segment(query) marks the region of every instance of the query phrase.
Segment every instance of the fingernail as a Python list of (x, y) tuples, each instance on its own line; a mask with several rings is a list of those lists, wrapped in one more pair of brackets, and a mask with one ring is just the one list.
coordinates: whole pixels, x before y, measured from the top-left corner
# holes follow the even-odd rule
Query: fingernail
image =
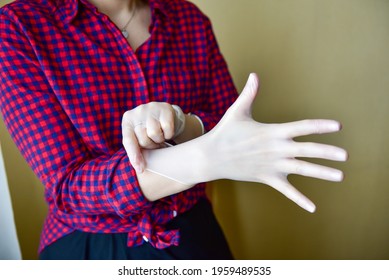
[(139, 173), (143, 173), (145, 168), (144, 163), (142, 160), (138, 159), (137, 160), (137, 172)]
[(347, 152), (340, 151), (342, 152), (339, 152), (336, 154), (337, 158), (341, 161), (346, 161), (348, 157)]
[(335, 131), (340, 131), (342, 127), (340, 123), (336, 121), (334, 121), (331, 125), (331, 129), (333, 129)]
[(133, 168), (135, 169), (136, 173), (141, 173), (138, 165), (133, 164)]
[(142, 173), (142, 172), (139, 159), (138, 157), (134, 157), (136, 158), (132, 161), (132, 165), (136, 172), (137, 173)]
[(146, 168), (146, 164), (143, 160), (142, 163), (140, 167), (142, 173), (143, 171), (144, 173), (144, 171)]
[(257, 85), (256, 79), (256, 75), (255, 73), (251, 73), (249, 77), (250, 84), (251, 82), (254, 87)]
[(316, 210), (316, 206), (312, 203), (308, 203), (306, 206), (306, 210), (311, 213), (314, 213)]
[(344, 176), (342, 171), (337, 171), (339, 172), (334, 172), (332, 176), (334, 180), (339, 182), (343, 181)]

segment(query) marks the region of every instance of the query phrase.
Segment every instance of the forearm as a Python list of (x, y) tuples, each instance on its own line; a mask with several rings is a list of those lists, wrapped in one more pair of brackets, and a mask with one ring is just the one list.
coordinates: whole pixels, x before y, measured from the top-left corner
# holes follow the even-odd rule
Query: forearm
[(179, 145), (163, 149), (149, 150), (144, 150), (143, 155), (147, 164), (146, 170), (142, 173), (137, 173), (138, 180), (142, 191), (146, 198), (151, 201), (157, 200), (164, 197), (184, 191), (201, 182), (205, 182), (211, 180), (207, 173), (207, 169), (212, 165), (211, 161), (207, 156), (207, 145), (205, 145), (206, 135), (205, 135)]

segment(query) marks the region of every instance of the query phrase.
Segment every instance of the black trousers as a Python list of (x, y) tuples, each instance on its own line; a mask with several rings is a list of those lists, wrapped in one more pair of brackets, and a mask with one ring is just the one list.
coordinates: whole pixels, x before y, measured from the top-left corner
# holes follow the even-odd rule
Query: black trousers
[(227, 259), (233, 259), (232, 255), (224, 235), (213, 213), (210, 203), (206, 200), (202, 200), (189, 211), (176, 217), (166, 225), (168, 229), (179, 229), (181, 238), (179, 246), (172, 246), (165, 249), (157, 249), (153, 247), (148, 243), (135, 247), (127, 247), (127, 233), (114, 233), (110, 234), (102, 233), (91, 233), (76, 231), (56, 241), (44, 249), (39, 256), (42, 260), (56, 259), (54, 260), (79, 260), (83, 259), (102, 260), (137, 260), (182, 259), (186, 260), (195, 259), (199, 260), (218, 259), (222, 260)]

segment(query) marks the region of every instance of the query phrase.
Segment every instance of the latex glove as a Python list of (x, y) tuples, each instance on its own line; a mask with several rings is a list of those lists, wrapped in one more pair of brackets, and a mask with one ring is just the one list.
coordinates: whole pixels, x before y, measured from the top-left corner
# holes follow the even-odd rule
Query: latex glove
[[(279, 124), (265, 124), (254, 121), (251, 115), (252, 106), (258, 91), (258, 78), (255, 74), (251, 74), (245, 87), (238, 99), (228, 110), (216, 127), (205, 135), (187, 143), (170, 148), (162, 149), (155, 152), (146, 152), (147, 168), (151, 171), (164, 176), (188, 186), (198, 183), (220, 179), (226, 179), (264, 183), (277, 190), (309, 212), (315, 212), (315, 206), (311, 201), (288, 182), (287, 177), (290, 173), (333, 181), (341, 181), (344, 173), (335, 169), (299, 160), (295, 157), (321, 158), (338, 161), (344, 161), (348, 158), (346, 151), (338, 147), (315, 143), (304, 143), (292, 141), (294, 137), (305, 135), (336, 132), (342, 128), (339, 122), (331, 120), (306, 120), (295, 122)], [(176, 189), (172, 193), (180, 191)]]
[(337, 161), (344, 161), (348, 158), (346, 151), (338, 147), (316, 143), (304, 143), (292, 141), (294, 137), (306, 135), (336, 132), (341, 129), (340, 123), (332, 120), (308, 120), (279, 124), (265, 124), (254, 121), (251, 116), (252, 106), (258, 91), (258, 78), (255, 74), (251, 74), (245, 87), (238, 99), (229, 109), (223, 118), (208, 136), (214, 144), (212, 149), (209, 149), (210, 156), (217, 160), (213, 168), (214, 178), (224, 178), (243, 181), (259, 182), (271, 186), (302, 207), (311, 212), (315, 211), (315, 205), (288, 182), (287, 177), (290, 173), (332, 181), (342, 181), (343, 173), (338, 170), (296, 159), (296, 157), (319, 158)]
[(165, 146), (165, 141), (169, 140), (180, 135), (184, 129), (185, 123), (185, 119), (181, 109), (177, 106), (166, 103), (158, 102), (150, 102), (150, 103), (142, 105), (128, 111), (123, 114), (122, 123), (123, 145), (131, 163), (136, 170), (140, 172), (145, 168), (145, 162), (141, 150), (143, 149), (157, 149)]

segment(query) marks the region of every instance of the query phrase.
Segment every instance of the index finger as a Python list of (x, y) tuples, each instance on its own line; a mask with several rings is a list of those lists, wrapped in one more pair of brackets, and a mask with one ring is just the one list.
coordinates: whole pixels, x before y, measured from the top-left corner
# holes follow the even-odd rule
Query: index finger
[(285, 135), (286, 137), (291, 138), (308, 135), (315, 134), (333, 133), (341, 130), (342, 126), (339, 122), (334, 120), (318, 119), (314, 119), (310, 120), (305, 120), (287, 123), (281, 124), (279, 129), (283, 129), (281, 133)]

